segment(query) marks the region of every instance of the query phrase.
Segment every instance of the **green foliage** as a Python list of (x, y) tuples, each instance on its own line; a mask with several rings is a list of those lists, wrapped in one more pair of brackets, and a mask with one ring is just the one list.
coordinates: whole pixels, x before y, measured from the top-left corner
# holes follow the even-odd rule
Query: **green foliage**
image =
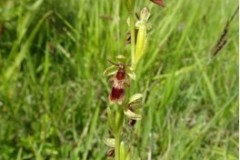
[[(108, 65), (107, 59), (113, 59), (119, 52), (129, 58), (129, 49), (125, 42), (127, 28), (126, 21), (128, 13), (122, 1), (115, 1), (103, 0), (97, 1), (71, 0), (67, 1), (53, 0), (6, 0), (0, 2), (0, 131), (0, 159), (80, 159), (84, 160), (91, 159), (97, 160), (106, 159), (107, 148), (102, 137), (105, 137), (108, 127), (106, 109), (108, 99), (109, 85), (102, 73)], [(190, 0), (166, 1), (164, 9), (149, 3), (149, 1), (139, 1), (135, 0), (140, 9), (147, 5), (151, 13), (152, 30), (148, 38), (148, 48), (138, 64), (136, 71), (138, 75), (131, 90), (131, 95), (138, 92), (143, 93), (143, 109), (142, 120), (137, 122), (137, 134), (130, 139), (136, 147), (136, 156), (146, 160), (149, 155), (154, 159), (174, 159), (187, 160), (210, 159), (208, 160), (225, 159), (233, 160), (238, 159), (238, 52), (238, 28), (237, 17), (232, 21), (228, 29), (228, 43), (215, 57), (211, 56), (211, 50), (220, 36), (227, 21), (233, 13), (237, 5), (237, 1), (213, 0)], [(127, 145), (122, 143), (120, 149), (127, 157)]]

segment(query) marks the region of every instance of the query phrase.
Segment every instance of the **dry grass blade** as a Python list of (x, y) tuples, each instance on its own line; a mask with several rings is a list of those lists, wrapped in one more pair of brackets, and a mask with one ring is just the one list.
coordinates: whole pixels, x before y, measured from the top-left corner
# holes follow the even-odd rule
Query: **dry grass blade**
[(219, 38), (217, 42), (213, 48), (212, 51), (212, 55), (215, 56), (216, 56), (227, 43), (228, 40), (227, 39), (228, 30), (231, 22), (238, 12), (239, 8), (239, 5), (236, 10), (234, 12), (230, 19), (227, 21), (223, 30), (220, 37)]

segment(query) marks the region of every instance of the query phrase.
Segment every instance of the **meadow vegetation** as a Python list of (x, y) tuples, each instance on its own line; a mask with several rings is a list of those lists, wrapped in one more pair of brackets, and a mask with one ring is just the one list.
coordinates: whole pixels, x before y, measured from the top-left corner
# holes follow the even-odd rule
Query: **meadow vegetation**
[[(127, 23), (128, 13), (121, 0), (98, 0), (93, 1), (81, 0), (0, 0), (0, 156), (0, 160), (45, 159), (64, 159), (99, 160), (106, 159), (107, 148), (103, 141), (108, 133), (106, 110), (110, 87), (103, 73), (109, 64), (107, 59), (114, 60), (116, 56), (120, 54), (130, 56), (130, 46), (126, 45)], [(162, 8), (155, 5), (147, 0), (137, 0), (136, 11), (146, 7), (150, 10), (152, 27), (148, 39), (149, 43), (146, 53), (139, 63), (136, 72), (138, 76), (131, 91), (143, 93), (143, 105), (142, 120), (138, 122), (138, 131), (134, 138), (135, 154), (145, 160), (150, 157), (155, 160), (238, 160), (238, 117), (238, 55), (239, 49), (238, 32), (238, 13), (227, 27), (226, 44), (214, 55), (212, 50), (223, 32), (226, 25), (238, 6), (238, 1), (222, 0), (181, 0), (175, 1), (165, 0), (166, 7)]]

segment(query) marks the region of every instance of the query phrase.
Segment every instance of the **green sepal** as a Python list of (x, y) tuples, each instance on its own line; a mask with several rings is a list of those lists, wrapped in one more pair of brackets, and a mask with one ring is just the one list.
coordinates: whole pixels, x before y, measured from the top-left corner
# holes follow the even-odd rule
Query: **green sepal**
[(141, 100), (143, 96), (143, 94), (139, 93), (137, 93), (132, 96), (130, 98), (128, 103), (130, 104), (135, 102)]
[(142, 118), (142, 116), (141, 115), (134, 112), (127, 108), (127, 109), (124, 110), (124, 114), (130, 119), (137, 120), (141, 120)]
[(114, 148), (115, 146), (115, 138), (105, 138), (104, 141), (105, 144), (110, 147)]

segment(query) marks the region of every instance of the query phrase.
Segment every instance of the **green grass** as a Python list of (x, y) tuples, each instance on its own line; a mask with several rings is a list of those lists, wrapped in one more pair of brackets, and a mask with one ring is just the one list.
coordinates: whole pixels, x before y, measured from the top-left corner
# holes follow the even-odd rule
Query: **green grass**
[[(102, 142), (108, 134), (108, 127), (106, 121), (107, 96), (110, 89), (103, 71), (109, 64), (106, 59), (114, 59), (120, 53), (130, 58), (130, 47), (125, 45), (125, 35), (128, 30), (126, 22), (128, 15), (124, 5), (118, 1), (101, 0), (97, 1), (71, 0), (67, 1), (51, 0), (6, 0), (0, 2), (0, 138), (0, 160), (43, 159), (68, 159), (95, 160), (106, 159), (107, 146)], [(234, 18), (228, 29), (228, 43), (216, 57), (211, 56), (211, 50), (220, 36), (226, 23), (237, 7), (237, 1), (223, 0), (193, 0), (165, 1), (167, 7), (161, 8), (152, 4), (148, 0), (142, 1), (137, 1), (136, 9), (139, 10), (146, 5), (152, 13), (151, 22), (153, 27), (149, 34), (149, 43), (147, 53), (140, 63), (137, 70), (137, 80), (131, 88), (131, 92), (144, 92), (143, 118), (137, 126), (136, 141), (136, 155), (146, 160), (149, 154), (153, 159), (172, 160), (238, 160), (238, 58), (238, 15)]]

